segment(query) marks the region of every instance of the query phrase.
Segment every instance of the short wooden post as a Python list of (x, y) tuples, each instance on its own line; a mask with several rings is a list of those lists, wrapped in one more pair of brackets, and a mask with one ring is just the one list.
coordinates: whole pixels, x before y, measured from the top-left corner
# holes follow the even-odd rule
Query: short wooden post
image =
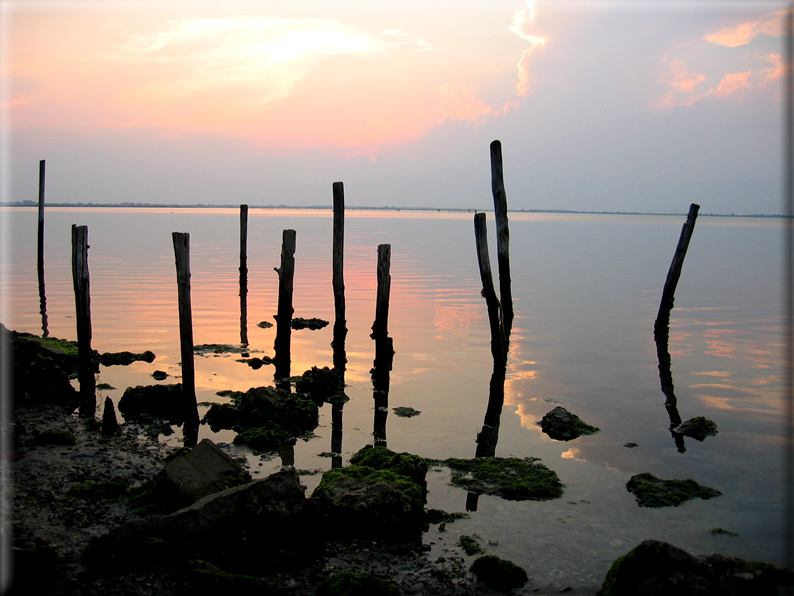
[(280, 268), (274, 268), (279, 277), (278, 309), (276, 316), (277, 328), (274, 348), (275, 352), (274, 362), (275, 366), (275, 377), (279, 379), (290, 378), (291, 350), (291, 324), (293, 312), (293, 290), (294, 268), (295, 264), (294, 255), (296, 248), (296, 230), (287, 229), (283, 231), (282, 241), (281, 264)]
[(346, 325), (345, 294), (343, 268), (344, 252), (344, 188), (342, 182), (334, 182), (332, 186), (333, 192), (333, 255), (333, 275), (332, 280), (335, 310), (334, 337), (334, 342), (338, 341), (341, 336), (342, 342), (347, 332)]
[(514, 316), (512, 300), (510, 265), (509, 254), (509, 232), (507, 210), (507, 202), (503, 176), (503, 170), (501, 144), (499, 140), (494, 140), (490, 147), (492, 185), (497, 233), (497, 248), (498, 266), (504, 334), (509, 340)]
[(699, 205), (692, 203), (690, 207), (687, 219), (683, 225), (681, 235), (668, 272), (664, 287), (657, 319), (657, 323), (661, 323), (666, 315), (669, 323), (669, 315), (674, 305), (674, 295), (680, 276), (684, 260), (694, 228), (699, 209)]
[(42, 317), (42, 337), (48, 337), (48, 326), (46, 310), (46, 299), (44, 273), (44, 216), (45, 194), (45, 160), (40, 160), (39, 175), (38, 214), (38, 237), (37, 260), (38, 285), (40, 301), (40, 313)]
[(88, 263), (88, 227), (73, 225), (71, 229), (72, 233), (72, 263), (73, 283), (75, 295), (76, 319), (78, 350), (78, 379), (80, 387), (80, 416), (94, 416), (96, 409), (95, 379), (91, 345), (92, 331), (90, 307), (90, 285)]
[(491, 337), (491, 349), (495, 367), (506, 362), (507, 354), (507, 340), (503, 329), (501, 311), (502, 307), (496, 295), (491, 270), (487, 238), (487, 233), (485, 221), (485, 213), (475, 213), (474, 219), (475, 237), (479, 269), (483, 286), (482, 293), (487, 305)]
[(177, 278), (179, 321), (182, 377), (182, 391), (185, 422), (185, 431), (198, 428), (199, 420), (195, 387), (195, 377), (193, 343), (190, 271), (190, 237), (188, 233), (173, 232), (172, 237), (175, 255)]
[(241, 343), (244, 347), (248, 345), (247, 326), (247, 241), (248, 217), (248, 205), (240, 205), (240, 265), (239, 269), (240, 303), (240, 331)]

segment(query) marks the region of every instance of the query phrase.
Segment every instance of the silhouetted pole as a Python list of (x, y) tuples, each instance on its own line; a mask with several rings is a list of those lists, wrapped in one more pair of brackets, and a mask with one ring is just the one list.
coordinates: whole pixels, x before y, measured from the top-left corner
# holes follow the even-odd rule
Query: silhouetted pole
[(345, 295), (343, 268), (344, 254), (344, 188), (342, 182), (334, 182), (332, 186), (333, 190), (333, 268), (333, 275), (332, 279), (335, 309), (334, 342), (344, 339), (347, 332), (346, 326)]
[(182, 378), (182, 390), (184, 414), (185, 418), (184, 431), (186, 443), (195, 444), (191, 437), (197, 436), (199, 421), (195, 388), (195, 378), (193, 342), (190, 272), (190, 238), (188, 233), (173, 232), (172, 236), (175, 255), (177, 278), (180, 338)]
[(514, 315), (512, 301), (511, 280), (509, 250), (509, 232), (507, 210), (507, 202), (503, 176), (502, 154), (500, 140), (494, 140), (490, 146), (492, 188), (497, 234), (497, 253), (501, 303), (503, 320), (502, 324), (505, 337), (509, 339)]
[(277, 326), (275, 343), (274, 347), (275, 351), (275, 378), (280, 379), (290, 378), (291, 350), (291, 323), (294, 310), (293, 305), (294, 254), (296, 249), (296, 230), (283, 230), (281, 260), (281, 267), (275, 269), (279, 277), (278, 309), (276, 316)]
[(388, 414), (388, 398), (390, 382), (390, 373), (392, 366), (394, 353), (392, 340), (388, 335), (388, 319), (391, 281), (390, 270), (391, 244), (380, 244), (378, 249), (376, 314), (371, 336), (375, 341), (376, 345), (374, 367), (371, 372), (375, 405), (374, 412), (374, 445), (386, 447), (386, 422)]
[(657, 319), (657, 325), (666, 317), (669, 323), (669, 315), (674, 305), (674, 295), (680, 276), (685, 257), (694, 228), (699, 209), (699, 205), (692, 203), (690, 207), (687, 219), (683, 225), (682, 230), (676, 250), (668, 272), (664, 287)]
[(374, 339), (387, 336), (388, 332), (388, 318), (390, 294), (390, 268), (391, 244), (382, 244), (378, 246), (376, 314), (375, 319), (373, 324), (371, 337)]
[(474, 221), (475, 237), (479, 269), (483, 287), (482, 294), (486, 301), (491, 337), (491, 349), (495, 365), (506, 362), (507, 354), (507, 340), (502, 323), (503, 319), (501, 315), (502, 307), (496, 295), (491, 271), (485, 219), (485, 213), (475, 213)]
[(78, 351), (78, 379), (80, 387), (80, 416), (93, 416), (96, 410), (95, 379), (91, 346), (92, 330), (90, 308), (90, 285), (88, 263), (88, 226), (82, 226), (72, 225), (72, 268), (75, 297), (77, 335)]
[(240, 327), (241, 345), (248, 346), (247, 325), (247, 240), (248, 218), (248, 205), (240, 205), (240, 265), (239, 269), (240, 301)]
[(38, 284), (40, 303), (40, 313), (42, 317), (42, 337), (48, 337), (48, 327), (46, 309), (46, 299), (44, 275), (44, 216), (45, 194), (45, 160), (40, 160), (39, 177), (38, 210), (38, 239), (37, 262)]

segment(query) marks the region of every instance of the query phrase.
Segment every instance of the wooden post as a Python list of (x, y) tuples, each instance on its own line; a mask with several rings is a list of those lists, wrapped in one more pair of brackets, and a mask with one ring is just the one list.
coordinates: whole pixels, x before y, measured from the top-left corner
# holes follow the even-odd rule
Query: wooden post
[(44, 275), (44, 216), (45, 194), (45, 160), (40, 160), (39, 177), (38, 210), (38, 239), (37, 262), (38, 284), (40, 303), (40, 313), (42, 317), (42, 337), (48, 337), (48, 327), (46, 309), (46, 299)]
[(491, 349), (494, 360), (494, 366), (500, 365), (506, 362), (507, 354), (506, 339), (502, 323), (500, 302), (496, 295), (491, 270), (485, 220), (485, 213), (475, 213), (474, 221), (475, 237), (479, 269), (483, 286), (482, 294), (486, 301), (491, 335)]
[(669, 315), (674, 305), (674, 295), (680, 276), (684, 260), (694, 228), (699, 208), (699, 205), (692, 203), (690, 207), (687, 219), (683, 225), (681, 235), (669, 269), (664, 287), (657, 320), (657, 324), (663, 319), (666, 313), (669, 323)]
[(276, 316), (277, 328), (274, 348), (275, 352), (275, 378), (280, 379), (290, 378), (291, 350), (291, 323), (294, 310), (293, 305), (294, 254), (296, 249), (296, 230), (287, 229), (283, 231), (282, 241), (281, 264), (280, 268), (274, 268), (279, 277), (278, 309)]
[(509, 259), (509, 232), (507, 210), (507, 202), (503, 176), (502, 154), (500, 141), (494, 140), (490, 147), (492, 185), (497, 233), (497, 248), (498, 266), (504, 334), (508, 340), (512, 329), (512, 323), (514, 316), (512, 301), (510, 264)]
[(346, 325), (345, 294), (343, 268), (344, 246), (344, 188), (342, 182), (334, 182), (332, 186), (333, 190), (333, 268), (333, 276), (332, 280), (334, 297), (335, 313), (334, 336), (334, 344), (341, 338), (343, 342), (347, 332)]
[(95, 379), (91, 345), (92, 331), (90, 308), (90, 285), (88, 263), (88, 226), (82, 226), (72, 225), (72, 263), (73, 283), (75, 295), (76, 319), (78, 350), (78, 379), (80, 387), (80, 416), (94, 416), (96, 409)]
[(248, 217), (248, 205), (240, 205), (240, 265), (239, 269), (240, 301), (240, 331), (241, 343), (244, 347), (248, 345), (247, 326), (247, 241)]
[(382, 336), (384, 337), (388, 335), (388, 318), (390, 294), (390, 268), (391, 244), (380, 244), (378, 248), (377, 277), (377, 288), (376, 311), (375, 321), (373, 322), (371, 338), (376, 339)]
[(192, 431), (198, 429), (199, 420), (195, 387), (195, 377), (193, 343), (190, 273), (190, 237), (188, 233), (173, 232), (172, 237), (175, 255), (177, 278), (181, 357), (182, 377), (182, 391), (185, 422), (185, 436), (188, 437), (188, 430)]

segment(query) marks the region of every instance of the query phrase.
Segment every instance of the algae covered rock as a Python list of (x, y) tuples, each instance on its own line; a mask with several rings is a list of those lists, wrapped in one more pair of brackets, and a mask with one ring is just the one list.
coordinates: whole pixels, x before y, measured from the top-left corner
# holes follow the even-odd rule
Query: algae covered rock
[(708, 436), (715, 436), (718, 432), (718, 428), (715, 422), (709, 420), (704, 417), (700, 416), (685, 421), (670, 430), (676, 433), (682, 434), (702, 442)]
[(303, 330), (301, 329), (317, 330), (321, 329), (329, 325), (329, 322), (318, 318), (313, 318), (307, 319), (300, 317), (291, 319), (291, 328), (294, 330)]
[(149, 363), (153, 362), (156, 357), (152, 351), (148, 350), (142, 353), (134, 353), (127, 351), (112, 353), (108, 352), (102, 353), (99, 357), (100, 364), (104, 366), (127, 366), (137, 361), (141, 361)]
[(344, 571), (331, 576), (318, 586), (316, 596), (395, 596), (399, 593), (395, 586), (384, 580), (369, 574), (362, 574), (349, 571)]
[(512, 562), (493, 555), (485, 555), (475, 560), (471, 568), (472, 573), (482, 582), (500, 590), (507, 591), (521, 587), (529, 580), (526, 571)]
[(204, 416), (203, 422), (209, 424), (214, 431), (222, 428), (235, 430), (239, 433), (233, 441), (237, 444), (247, 444), (256, 450), (269, 451), (315, 429), (319, 422), (319, 407), (311, 400), (271, 387), (250, 388), (247, 392), (221, 392), (232, 399), (232, 404), (214, 404)]
[(451, 484), (473, 493), (495, 495), (510, 500), (548, 500), (562, 496), (563, 486), (556, 473), (539, 462), (538, 458), (478, 458), (466, 460), (462, 459), (448, 459), (441, 462), (452, 470)]
[(765, 563), (745, 560), (716, 554), (696, 557), (670, 544), (653, 540), (646, 540), (613, 562), (596, 596), (632, 596), (639, 594), (646, 596), (667, 596), (673, 594), (681, 596), (772, 596), (777, 593), (776, 586), (794, 582), (794, 571)]
[(419, 537), (424, 520), (424, 505), (426, 501), (425, 475), (428, 466), (420, 457), (406, 453), (398, 454), (383, 447), (372, 447), (363, 449), (351, 458), (351, 466), (326, 471), (310, 499), (319, 525), (323, 525), (334, 536), (364, 536), (372, 538), (393, 538), (411, 540)]
[(692, 479), (680, 480), (665, 480), (657, 478), (653, 474), (645, 472), (631, 477), (626, 486), (627, 490), (635, 496), (638, 505), (642, 507), (653, 507), (678, 506), (688, 500), (696, 498), (707, 499), (721, 495), (720, 491), (712, 488), (700, 485)]
[(309, 370), (305, 371), (301, 377), (296, 382), (295, 388), (298, 393), (307, 394), (317, 405), (322, 405), (329, 398), (340, 392), (340, 388), (342, 384), (340, 372), (335, 369), (313, 367)]
[(566, 441), (572, 440), (582, 435), (589, 435), (599, 431), (600, 429), (583, 422), (579, 417), (562, 407), (556, 407), (551, 411), (544, 415), (540, 423), (543, 432), (553, 439), (557, 440)]
[(174, 424), (182, 424), (184, 417), (182, 406), (182, 384), (162, 384), (162, 385), (140, 386), (127, 388), (118, 404), (118, 409), (126, 419), (144, 422), (150, 422), (156, 419), (162, 419)]

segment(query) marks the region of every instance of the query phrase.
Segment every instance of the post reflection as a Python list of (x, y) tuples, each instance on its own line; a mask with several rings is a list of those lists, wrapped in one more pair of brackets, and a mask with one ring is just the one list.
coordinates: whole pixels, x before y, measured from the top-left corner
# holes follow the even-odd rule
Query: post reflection
[(669, 417), (670, 424), (669, 429), (677, 449), (681, 453), (686, 452), (684, 435), (672, 430), (681, 424), (682, 420), (677, 408), (677, 399), (675, 395), (671, 366), (671, 357), (669, 351), (669, 333), (670, 309), (661, 309), (654, 325), (654, 338), (656, 345), (661, 389), (665, 397), (664, 405)]
[(334, 397), (331, 405), (332, 409), (332, 429), (331, 440), (332, 468), (342, 468), (343, 407), (347, 400), (345, 393), (345, 374), (347, 361), (345, 347), (345, 341), (347, 330), (344, 321), (336, 320), (334, 328), (334, 338), (332, 343), (333, 353), (333, 365), (339, 379), (338, 395)]

